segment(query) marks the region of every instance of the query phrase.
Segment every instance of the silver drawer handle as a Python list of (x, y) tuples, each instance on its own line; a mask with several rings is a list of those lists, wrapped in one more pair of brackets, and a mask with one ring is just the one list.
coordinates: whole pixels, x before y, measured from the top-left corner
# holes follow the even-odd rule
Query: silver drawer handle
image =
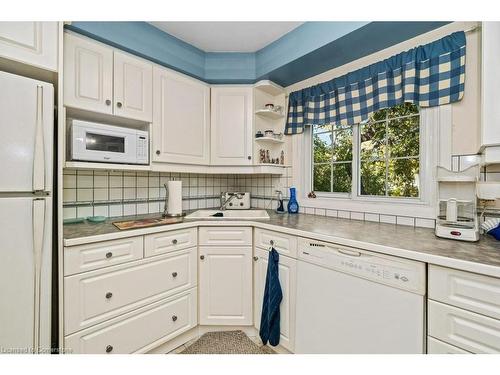
[(107, 298), (105, 299), (110, 299), (113, 295), (113, 293), (109, 292), (107, 292), (105, 296)]
[(176, 315), (174, 315), (173, 314), (172, 319), (174, 322), (178, 320), (176, 319), (178, 319)]
[(112, 352), (113, 348), (113, 346), (111, 345), (107, 345), (105, 350), (106, 352), (107, 353), (108, 353)]
[(109, 258), (108, 259), (112, 257), (113, 256), (112, 252), (107, 252), (105, 256), (107, 257), (105, 258)]

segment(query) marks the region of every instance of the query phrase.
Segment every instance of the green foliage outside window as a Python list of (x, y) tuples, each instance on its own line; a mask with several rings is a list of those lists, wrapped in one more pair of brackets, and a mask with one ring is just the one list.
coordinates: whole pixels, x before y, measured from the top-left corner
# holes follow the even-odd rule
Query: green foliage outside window
[[(359, 154), (355, 159), (359, 160), (360, 185), (359, 190), (360, 195), (399, 197), (419, 197), (419, 191), (420, 154), (419, 139), (419, 117), (418, 106), (408, 103), (376, 112), (368, 121), (359, 125)], [(313, 139), (313, 190), (317, 192), (339, 192), (346, 193), (351, 192), (353, 155), (352, 154), (352, 127), (343, 128), (330, 125), (314, 126)]]

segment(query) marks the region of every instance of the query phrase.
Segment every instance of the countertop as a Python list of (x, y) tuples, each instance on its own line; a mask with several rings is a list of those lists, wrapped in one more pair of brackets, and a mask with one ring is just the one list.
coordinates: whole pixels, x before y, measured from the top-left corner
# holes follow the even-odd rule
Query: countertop
[(268, 209), (270, 220), (238, 220), (222, 219), (216, 220), (184, 219), (182, 223), (120, 231), (111, 222), (150, 217), (158, 217), (159, 214), (108, 219), (105, 223), (94, 224), (90, 223), (64, 225), (64, 246), (70, 246), (112, 239), (198, 226), (250, 226), (345, 245), (434, 264), (493, 276), (500, 277), (500, 243), (489, 236), (481, 236), (481, 241), (473, 243), (437, 238), (432, 229), (354, 220), (304, 214), (291, 215), (285, 214), (280, 215)]

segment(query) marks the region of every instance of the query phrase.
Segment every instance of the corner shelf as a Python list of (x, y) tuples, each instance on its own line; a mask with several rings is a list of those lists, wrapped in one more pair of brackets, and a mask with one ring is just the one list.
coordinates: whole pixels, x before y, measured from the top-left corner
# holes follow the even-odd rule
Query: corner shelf
[(285, 117), (284, 114), (272, 110), (264, 109), (260, 109), (255, 112), (256, 115), (258, 115), (269, 118), (274, 120), (283, 118)]
[(283, 87), (269, 80), (262, 80), (256, 83), (255, 82), (254, 88), (258, 89), (272, 96), (276, 96), (284, 93), (285, 91)]
[(285, 143), (285, 141), (281, 139), (277, 139), (269, 137), (256, 137), (255, 140), (257, 142), (272, 143), (277, 144), (281, 144)]

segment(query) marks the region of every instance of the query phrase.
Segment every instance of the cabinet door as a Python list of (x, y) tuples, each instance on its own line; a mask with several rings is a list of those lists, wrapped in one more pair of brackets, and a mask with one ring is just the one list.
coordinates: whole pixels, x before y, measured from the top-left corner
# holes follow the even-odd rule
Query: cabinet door
[(152, 122), (152, 64), (148, 63), (144, 60), (136, 58), (130, 55), (115, 50), (114, 55), (114, 114), (119, 116), (148, 122)]
[(53, 71), (57, 71), (58, 52), (58, 22), (0, 22), (0, 56), (45, 69)]
[(112, 106), (113, 94), (113, 50), (103, 45), (72, 34), (65, 33), (64, 38), (64, 104), (67, 106), (101, 113), (112, 114), (113, 110)]
[(253, 115), (252, 111), (253, 107), (253, 89), (250, 87), (212, 87), (211, 96), (211, 164), (216, 165), (252, 165), (252, 158), (253, 128), (252, 124)]
[(482, 94), (482, 146), (495, 146), (500, 144), (500, 126), (498, 126), (500, 119), (500, 107), (498, 104), (498, 98), (500, 91), (499, 87), (500, 83), (500, 72), (498, 68), (498, 63), (500, 56), (500, 22), (483, 22), (481, 31), (482, 39), (482, 80), (481, 84)]
[(209, 86), (201, 82), (166, 69), (154, 67), (153, 72), (154, 79), (153, 90), (153, 132), (153, 162), (163, 162), (208, 165), (210, 160), (209, 148), (210, 140), (209, 136), (210, 118), (210, 91)]
[[(280, 307), (280, 345), (293, 352), (295, 341), (295, 330), (296, 276), (296, 260), (285, 256), (279, 256), (279, 278), (282, 291), (283, 297)], [(268, 258), (269, 252), (261, 249), (255, 249), (254, 268), (254, 325), (256, 329), (260, 329), (261, 314), (268, 263)]]
[(199, 319), (201, 325), (252, 325), (252, 247), (199, 247), (199, 275), (200, 279), (199, 286)]

